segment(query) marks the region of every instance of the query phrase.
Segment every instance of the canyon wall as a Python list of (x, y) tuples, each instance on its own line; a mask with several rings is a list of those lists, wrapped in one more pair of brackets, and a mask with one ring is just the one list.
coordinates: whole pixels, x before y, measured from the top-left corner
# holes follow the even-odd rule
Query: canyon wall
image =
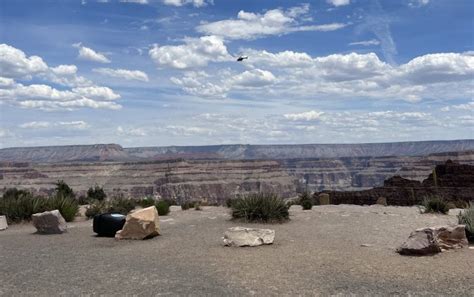
[(296, 186), (295, 179), (287, 174), (276, 161), (219, 161), (175, 160), (173, 161), (138, 162), (110, 163), (112, 162), (36, 164), (8, 162), (0, 162), (0, 187), (2, 192), (9, 187), (16, 187), (30, 190), (35, 193), (47, 195), (52, 192), (55, 183), (59, 180), (63, 180), (68, 184), (80, 195), (84, 195), (89, 187), (96, 184), (103, 186), (108, 196), (121, 195), (138, 198), (149, 196), (160, 198), (175, 199), (179, 202), (190, 200), (203, 200), (209, 203), (223, 203), (229, 198), (233, 198), (237, 194), (242, 194), (262, 191), (279, 193), (283, 198), (293, 197), (296, 192)]

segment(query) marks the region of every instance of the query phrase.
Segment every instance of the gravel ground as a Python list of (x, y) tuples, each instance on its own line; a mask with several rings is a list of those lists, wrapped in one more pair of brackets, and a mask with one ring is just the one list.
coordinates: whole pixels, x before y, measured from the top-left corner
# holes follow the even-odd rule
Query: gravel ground
[[(182, 211), (174, 207), (170, 215), (161, 217), (162, 236), (143, 241), (119, 241), (109, 238), (96, 238), (92, 232), (91, 221), (69, 223), (69, 232), (62, 235), (37, 235), (29, 224), (12, 226), (6, 231), (0, 232), (0, 296), (110, 295), (165, 296), (243, 296), (259, 295), (270, 296), (348, 296), (474, 296), (474, 249), (464, 249), (451, 251), (428, 257), (408, 257), (398, 255), (395, 251), (413, 229), (456, 222), (455, 215), (419, 215), (417, 208), (372, 206), (368, 207), (342, 205), (338, 206), (318, 206), (309, 211), (302, 211), (298, 205), (290, 209), (291, 221), (284, 224), (271, 225), (235, 223), (229, 220), (228, 210), (221, 207), (204, 207), (203, 211)], [(276, 237), (273, 245), (250, 248), (223, 247), (221, 237), (226, 229), (238, 225), (276, 229)]]

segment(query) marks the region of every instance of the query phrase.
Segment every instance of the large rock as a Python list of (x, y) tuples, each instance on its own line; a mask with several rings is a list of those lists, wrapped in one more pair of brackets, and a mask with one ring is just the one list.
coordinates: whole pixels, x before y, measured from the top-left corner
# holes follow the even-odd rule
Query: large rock
[(224, 234), (223, 241), (226, 246), (235, 246), (239, 247), (246, 246), (257, 246), (267, 244), (272, 244), (274, 240), (275, 235), (275, 231), (270, 229), (260, 229), (252, 228), (236, 227), (232, 227), (227, 230)]
[(320, 195), (319, 193), (319, 201), (320, 205), (329, 205), (330, 203), (330, 198), (329, 194), (325, 193), (321, 193)]
[(0, 216), (0, 231), (6, 230), (8, 228), (7, 219), (6, 221), (6, 216)]
[(155, 205), (147, 208), (137, 210), (132, 212), (127, 215), (125, 224), (122, 230), (118, 231), (115, 236), (116, 239), (128, 239), (141, 240), (151, 238), (160, 235), (159, 216)]
[(55, 210), (51, 211), (46, 211), (41, 213), (37, 213), (32, 215), (32, 222), (38, 233), (43, 234), (59, 234), (67, 232), (67, 227), (66, 222), (59, 211), (60, 210)]
[(455, 226), (446, 226), (426, 228), (418, 229), (411, 233), (407, 241), (400, 246), (397, 250), (397, 252), (403, 255), (429, 255), (441, 252), (441, 251), (466, 247), (468, 243), (465, 232), (465, 225), (457, 225)]

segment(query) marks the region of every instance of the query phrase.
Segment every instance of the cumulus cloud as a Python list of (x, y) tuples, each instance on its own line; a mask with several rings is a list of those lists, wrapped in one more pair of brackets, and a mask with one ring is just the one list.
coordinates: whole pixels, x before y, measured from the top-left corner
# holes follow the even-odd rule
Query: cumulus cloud
[(78, 48), (78, 57), (79, 59), (89, 61), (103, 63), (108, 63), (112, 62), (102, 53), (98, 52), (90, 48), (84, 46), (80, 43), (73, 44), (73, 46), (77, 48)]
[(238, 75), (233, 78), (234, 85), (248, 87), (259, 87), (269, 85), (275, 82), (276, 80), (275, 76), (270, 72), (265, 70), (257, 69), (246, 71)]
[(324, 113), (324, 112), (312, 110), (311, 111), (299, 113), (285, 114), (283, 115), (286, 119), (294, 121), (310, 121), (319, 120)]
[(232, 59), (227, 50), (222, 38), (215, 36), (204, 36), (199, 38), (189, 38), (185, 39), (185, 43), (180, 45), (170, 45), (160, 46), (155, 44), (149, 51), (149, 55), (156, 64), (161, 67), (167, 67), (179, 69), (184, 69), (205, 66), (210, 62), (217, 61), (228, 61)]
[(343, 6), (348, 5), (350, 4), (350, 0), (326, 0), (327, 3), (337, 7), (339, 6)]
[(429, 4), (430, 0), (410, 0), (408, 4), (411, 7), (421, 7)]
[(393, 66), (381, 60), (375, 53), (361, 54), (354, 53), (312, 57), (308, 54), (288, 51), (273, 53), (265, 51), (246, 49), (245, 53), (250, 57), (242, 65), (250, 69), (242, 71), (228, 69), (216, 72), (189, 72), (180, 77), (175, 76), (170, 80), (188, 93), (200, 97), (214, 97), (227, 98), (229, 93), (238, 96), (276, 98), (365, 98), (403, 100), (410, 102), (418, 102), (424, 98), (437, 98), (441, 99), (472, 96), (472, 78), (474, 74), (474, 57), (468, 53), (449, 53), (433, 54), (417, 57), (405, 64), (398, 66)]
[(349, 43), (350, 46), (364, 46), (379, 45), (380, 43), (380, 41), (376, 39), (373, 39), (369, 40), (353, 42)]
[(146, 136), (147, 134), (144, 129), (140, 128), (128, 128), (124, 129), (122, 126), (118, 126), (116, 132), (117, 130), (117, 134), (121, 136)]
[(6, 44), (0, 44), (0, 75), (4, 77), (14, 78), (29, 77), (36, 74), (47, 71), (48, 67), (46, 63), (38, 56), (33, 56), (27, 57), (24, 52), (18, 49), (13, 47)]
[(176, 7), (185, 6), (183, 5), (191, 4), (195, 7), (201, 7), (205, 6), (209, 4), (213, 4), (213, 0), (163, 0), (163, 3), (167, 5), (178, 6)]
[(147, 82), (149, 81), (149, 79), (146, 73), (142, 71), (136, 70), (117, 69), (105, 68), (94, 68), (92, 71), (100, 74), (106, 76), (118, 78), (122, 78), (126, 80), (135, 80)]
[[(39, 57), (35, 56), (27, 57), (24, 52), (8, 45), (0, 45), (0, 67), (1, 71), (0, 84), (0, 103), (5, 103), (18, 106), (25, 108), (33, 108), (47, 110), (59, 110), (63, 109), (70, 110), (86, 107), (91, 108), (99, 108), (118, 109), (122, 107), (118, 104), (113, 102), (121, 97), (116, 93), (111, 89), (107, 87), (97, 86), (91, 81), (81, 76), (77, 75), (77, 66), (73, 65), (59, 65), (55, 67), (50, 67)], [(34, 77), (45, 82), (30, 84), (20, 83), (15, 80), (30, 79)], [(50, 85), (48, 83), (57, 84), (71, 88), (57, 88)]]
[(277, 9), (269, 10), (263, 14), (248, 12), (241, 10), (238, 14), (236, 19), (230, 19), (202, 24), (197, 27), (197, 31), (203, 33), (211, 35), (221, 36), (228, 39), (254, 39), (266, 36), (287, 34), (292, 32), (305, 31), (332, 31), (340, 29), (346, 26), (346, 24), (336, 23), (317, 25), (302, 25), (298, 19), (309, 12), (309, 5), (304, 5), (295, 8), (291, 8), (287, 10)]

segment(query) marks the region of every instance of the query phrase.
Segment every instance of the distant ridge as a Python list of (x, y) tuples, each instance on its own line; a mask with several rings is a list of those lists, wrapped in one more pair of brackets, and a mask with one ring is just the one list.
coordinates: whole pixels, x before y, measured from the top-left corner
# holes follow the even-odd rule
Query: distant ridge
[(0, 149), (0, 162), (34, 162), (43, 163), (66, 162), (133, 161), (144, 161), (181, 158), (186, 159), (277, 159), (363, 157), (398, 156), (416, 156), (461, 151), (474, 150), (474, 138), (464, 140), (426, 141), (381, 143), (343, 144), (307, 144), (285, 145), (243, 145), (239, 144), (227, 145), (146, 147), (124, 148), (117, 144), (73, 145), (61, 146), (17, 147)]

